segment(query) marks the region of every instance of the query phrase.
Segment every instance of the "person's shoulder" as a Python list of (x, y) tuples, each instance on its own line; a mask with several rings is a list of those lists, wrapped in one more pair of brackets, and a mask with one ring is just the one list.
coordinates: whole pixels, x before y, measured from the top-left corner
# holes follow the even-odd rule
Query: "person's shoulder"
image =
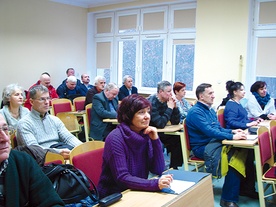
[(157, 100), (156, 94), (152, 94), (146, 98), (151, 102), (155, 102), (153, 101)]

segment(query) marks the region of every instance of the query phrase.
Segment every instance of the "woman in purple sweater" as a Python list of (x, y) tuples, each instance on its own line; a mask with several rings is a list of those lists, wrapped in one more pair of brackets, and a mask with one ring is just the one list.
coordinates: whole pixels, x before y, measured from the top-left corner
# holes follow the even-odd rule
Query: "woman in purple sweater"
[(156, 128), (149, 126), (151, 105), (149, 101), (143, 97), (136, 94), (133, 94), (123, 99), (117, 112), (117, 117), (119, 124), (107, 137), (105, 141), (102, 170), (98, 187), (101, 198), (117, 192), (121, 192), (127, 189), (150, 191), (160, 191), (161, 189), (169, 187), (172, 180), (172, 175), (164, 175), (158, 179), (148, 179), (149, 172), (160, 176), (165, 169), (165, 165), (161, 142), (158, 136)]

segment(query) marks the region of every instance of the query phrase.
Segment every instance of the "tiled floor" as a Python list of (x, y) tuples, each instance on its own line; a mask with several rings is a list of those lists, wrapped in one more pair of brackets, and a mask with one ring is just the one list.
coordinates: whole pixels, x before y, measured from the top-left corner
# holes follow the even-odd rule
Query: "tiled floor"
[[(220, 179), (213, 179), (213, 185), (214, 199), (214, 203), (215, 203), (214, 207), (220, 207), (220, 200), (222, 188), (224, 182), (224, 178)], [(238, 198), (240, 199), (238, 203), (239, 207), (259, 207), (259, 200), (255, 200), (247, 197), (241, 196)], [(269, 200), (270, 201), (266, 202), (266, 207), (276, 207), (276, 196), (272, 197), (274, 198), (269, 198)], [(168, 168), (169, 162), (169, 157), (164, 153), (166, 164)], [(189, 169), (193, 170), (193, 166), (189, 166)], [(182, 167), (178, 169), (183, 171), (183, 167)], [(257, 187), (256, 188), (257, 190)]]

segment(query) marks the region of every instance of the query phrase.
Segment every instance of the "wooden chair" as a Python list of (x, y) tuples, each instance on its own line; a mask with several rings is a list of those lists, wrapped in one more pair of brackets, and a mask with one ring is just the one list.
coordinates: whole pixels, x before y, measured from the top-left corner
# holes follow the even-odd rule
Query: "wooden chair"
[(72, 164), (77, 168), (83, 171), (93, 182), (96, 186), (98, 185), (100, 177), (102, 170), (103, 157), (104, 147), (100, 148), (86, 152), (76, 155), (72, 158)]
[(65, 161), (62, 155), (56, 153), (50, 152), (48, 151), (45, 157), (45, 161), (44, 165), (47, 165), (52, 163), (59, 164), (64, 164), (65, 162)]
[(91, 132), (90, 131), (91, 116), (92, 103), (89, 104), (85, 106), (86, 116), (86, 121), (84, 125), (84, 128), (87, 133)]
[(80, 96), (82, 97), (77, 97), (73, 99), (73, 102), (74, 110), (77, 111), (85, 110), (85, 101), (86, 97), (84, 96)]
[(226, 126), (224, 116), (224, 107), (219, 107), (219, 109), (217, 111), (217, 116), (218, 120), (220, 123), (221, 127), (225, 128)]
[(11, 148), (13, 149), (14, 148), (17, 146), (16, 135), (16, 131), (13, 131), (10, 135)]
[(204, 165), (205, 161), (191, 154), (191, 151), (189, 137), (186, 123), (186, 119), (184, 119), (183, 124), (184, 135), (186, 144), (186, 151), (185, 149), (186, 153), (185, 156), (187, 156), (188, 164), (194, 165), (195, 167), (195, 171), (198, 172), (199, 168), (204, 167)]
[[(274, 155), (272, 151), (271, 139), (270, 136), (269, 131), (267, 127), (261, 126), (258, 130), (258, 138), (260, 153), (260, 163), (263, 171), (262, 182), (267, 185), (265, 185), (264, 190), (264, 197), (258, 199), (264, 199), (270, 196), (275, 195), (276, 195), (276, 186), (275, 188), (276, 180), (276, 176), (275, 174), (276, 170), (276, 166), (274, 166)], [(265, 195), (265, 193), (269, 187), (272, 187), (272, 192)], [(268, 164), (269, 169), (265, 171), (264, 170), (264, 166)], [(256, 165), (258, 164), (257, 162)]]
[[(272, 120), (271, 122), (270, 120), (270, 134), (272, 143), (272, 147), (274, 156), (276, 155), (276, 120)], [(276, 162), (276, 160), (273, 161)]]
[(93, 141), (95, 140), (91, 141), (85, 142), (77, 146), (72, 149), (69, 155), (69, 160), (71, 164), (73, 164), (72, 160), (74, 156), (87, 152), (91, 151), (96, 149), (103, 148), (105, 143), (102, 141)]
[(69, 99), (61, 98), (60, 99), (56, 99), (52, 100), (52, 103), (51, 114), (56, 116), (57, 113), (64, 112), (68, 112), (73, 111), (73, 107), (71, 101)]
[(59, 112), (61, 113), (57, 113), (56, 116), (63, 122), (65, 126), (68, 130), (69, 131), (72, 133), (77, 134), (80, 132), (80, 128), (77, 117), (74, 114), (66, 112)]

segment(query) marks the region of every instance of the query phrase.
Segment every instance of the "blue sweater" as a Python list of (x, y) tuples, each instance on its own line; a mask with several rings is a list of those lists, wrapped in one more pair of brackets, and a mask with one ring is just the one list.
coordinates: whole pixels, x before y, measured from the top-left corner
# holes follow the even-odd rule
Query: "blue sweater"
[(159, 139), (155, 140), (151, 140), (148, 135), (143, 134), (143, 132), (137, 133), (133, 131), (126, 124), (122, 123), (108, 135), (105, 141), (102, 170), (98, 187), (101, 198), (114, 193), (123, 191), (129, 188), (129, 189), (149, 191), (159, 191), (158, 183), (158, 179), (147, 180), (149, 172), (160, 176), (165, 169), (165, 165), (161, 142)]
[(223, 140), (225, 139), (232, 140), (233, 138), (232, 130), (222, 128), (219, 122), (218, 121), (215, 111), (211, 108), (210, 108), (206, 105), (198, 101), (189, 111), (186, 120), (187, 127), (190, 140), (191, 149), (206, 145), (213, 139)]
[(237, 103), (237, 102), (230, 100), (229, 100), (226, 105), (224, 111), (224, 117), (226, 124), (226, 128), (229, 129), (244, 129), (248, 128), (246, 125), (246, 124), (252, 122), (248, 119), (247, 115), (248, 116), (246, 109), (242, 107), (242, 105)]

